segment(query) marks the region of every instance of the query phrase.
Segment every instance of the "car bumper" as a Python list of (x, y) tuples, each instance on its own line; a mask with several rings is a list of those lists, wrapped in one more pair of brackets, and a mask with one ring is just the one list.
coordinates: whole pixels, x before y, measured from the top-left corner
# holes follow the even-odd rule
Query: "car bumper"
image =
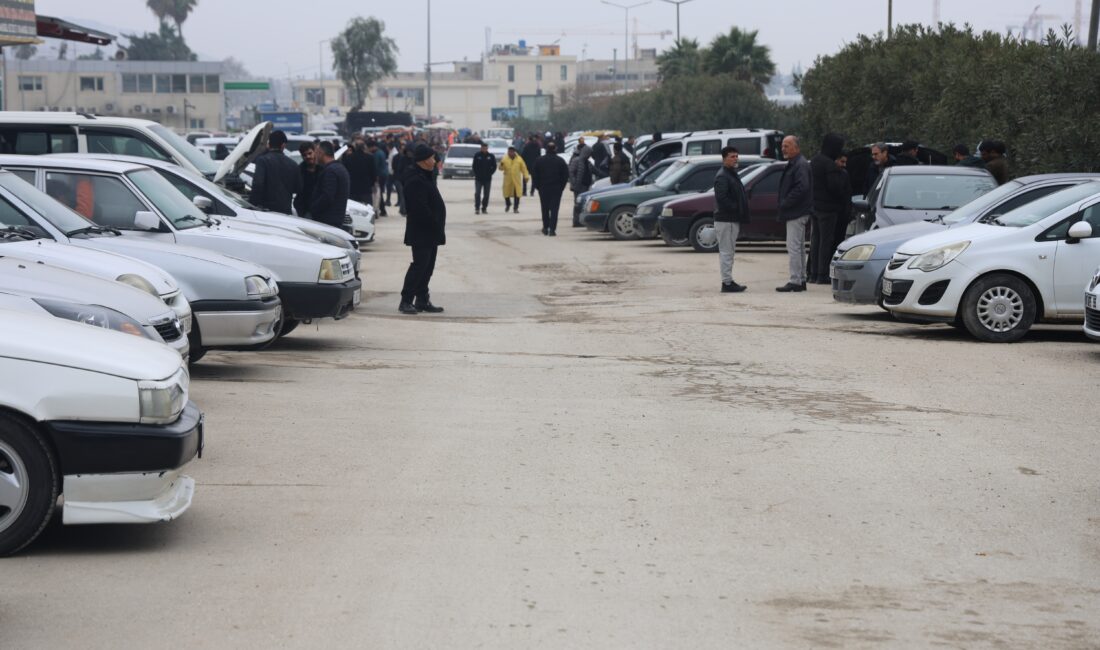
[(237, 301), (196, 301), (192, 306), (198, 325), (203, 347), (208, 348), (247, 346), (265, 343), (276, 336), (275, 328), (282, 314), (282, 303), (278, 297), (267, 300)]
[(582, 213), (580, 217), (580, 221), (587, 229), (602, 232), (606, 232), (608, 223), (609, 213)]
[(941, 268), (930, 272), (902, 268), (894, 271), (887, 270), (882, 285), (883, 306), (900, 319), (930, 322), (952, 322), (956, 317), (962, 296), (975, 275), (957, 260)]
[(835, 301), (858, 304), (876, 304), (879, 299), (881, 288), (880, 282), (889, 260), (876, 260), (872, 259), (864, 262), (850, 262), (835, 260), (831, 263), (830, 274), (833, 297)]
[(287, 318), (298, 320), (332, 317), (338, 319), (345, 317), (360, 303), (362, 284), (360, 280), (354, 279), (342, 283), (334, 284), (308, 283), (292, 283), (280, 282), (279, 286), (283, 309)]
[[(1084, 331), (1086, 335), (1095, 340), (1100, 340), (1100, 308), (1093, 308), (1089, 307), (1085, 309), (1085, 318)], [(1086, 294), (1086, 296), (1091, 296), (1098, 306), (1100, 307), (1100, 296), (1096, 296), (1091, 294)]]
[(458, 168), (451, 168), (449, 169), (445, 168), (441, 173), (449, 177), (473, 177), (473, 173), (472, 169)]
[(662, 233), (666, 240), (684, 240), (688, 238), (691, 222), (689, 218), (672, 216), (674, 217), (659, 217), (659, 226)]
[(651, 215), (637, 216), (634, 217), (634, 224), (636, 235), (642, 239), (649, 239), (657, 237), (659, 230), (658, 226), (659, 220), (659, 215)]

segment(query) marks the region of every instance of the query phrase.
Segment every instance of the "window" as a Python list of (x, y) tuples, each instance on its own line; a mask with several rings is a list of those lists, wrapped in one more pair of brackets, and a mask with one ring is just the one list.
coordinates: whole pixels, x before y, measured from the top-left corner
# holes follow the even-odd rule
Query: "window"
[(138, 93), (138, 75), (132, 74), (122, 74), (122, 93)]
[(221, 89), (220, 75), (206, 75), (206, 93), (215, 94), (219, 93)]
[(155, 77), (155, 92), (158, 94), (167, 94), (172, 92), (172, 75), (166, 74), (157, 74)]
[(515, 106), (515, 90), (508, 90), (508, 106)]
[(193, 202), (196, 196), (202, 196), (211, 200), (213, 209), (211, 213), (221, 216), (237, 216), (234, 212), (220, 200), (216, 197), (188, 180), (178, 175), (162, 169), (155, 169), (156, 172), (167, 181), (189, 200)]
[(205, 119), (197, 119), (194, 118), (190, 119), (189, 128), (192, 129), (205, 129)]
[(205, 79), (204, 75), (198, 74), (192, 74), (189, 78), (190, 91), (192, 94), (205, 93)]
[[(0, 226), (20, 226), (24, 227), (31, 226), (36, 226), (36, 223), (27, 217), (19, 210), (2, 197), (0, 197)], [(35, 227), (36, 232), (42, 230), (39, 228)]]
[(1006, 201), (995, 209), (991, 214), (994, 216), (1003, 214), (1039, 199), (1047, 195), (1066, 188), (1069, 185), (1052, 185), (1022, 193)]
[(680, 182), (679, 192), (696, 192), (711, 189), (714, 185), (714, 180), (718, 170), (712, 166), (694, 171), (687, 179)]
[(20, 169), (7, 169), (24, 181), (34, 186), (36, 179), (36, 173), (34, 170)]
[(19, 91), (39, 91), (43, 90), (43, 77), (39, 76), (19, 76), (18, 79)]
[(782, 175), (781, 171), (776, 171), (765, 176), (753, 186), (753, 195), (766, 194), (778, 194), (779, 181)]
[(721, 148), (721, 140), (707, 140), (705, 141), (696, 141), (687, 143), (687, 148), (686, 155), (690, 156), (699, 155), (713, 155), (720, 154)]
[(306, 88), (304, 91), (305, 103), (317, 106), (325, 106), (325, 93), (324, 88)]
[(515, 65), (508, 65), (507, 72), (508, 82), (515, 82)]
[(176, 75), (172, 75), (172, 93), (187, 94), (187, 75), (178, 74)]
[(148, 209), (118, 178), (73, 172), (48, 171), (46, 177), (46, 191), (51, 197), (82, 215), (101, 225), (133, 230), (135, 213)]
[(139, 134), (122, 130), (105, 130), (84, 128), (87, 140), (88, 153), (123, 155), (157, 159), (172, 162), (171, 158), (154, 145), (139, 136)]
[(536, 81), (542, 81), (543, 77), (543, 66), (537, 63), (535, 72), (536, 74)]
[(80, 91), (102, 92), (104, 89), (103, 77), (94, 77), (82, 76), (79, 81), (80, 87)]
[(568, 81), (568, 65), (560, 65), (560, 81)]
[(728, 146), (732, 146), (737, 148), (740, 154), (745, 155), (760, 155), (760, 137), (750, 137), (748, 138), (731, 138), (727, 140)]
[(0, 129), (0, 153), (31, 155), (54, 153), (76, 153), (78, 149), (76, 135), (71, 127), (60, 127), (46, 128), (28, 125), (24, 128), (12, 126)]

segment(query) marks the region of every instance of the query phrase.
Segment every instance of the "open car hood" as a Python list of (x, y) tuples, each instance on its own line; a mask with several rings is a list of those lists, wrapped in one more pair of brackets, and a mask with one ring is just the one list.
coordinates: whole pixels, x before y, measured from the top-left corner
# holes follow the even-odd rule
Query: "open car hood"
[(254, 127), (222, 162), (212, 181), (218, 182), (227, 177), (238, 174), (262, 153), (266, 151), (269, 137), (273, 127), (272, 122), (266, 121)]

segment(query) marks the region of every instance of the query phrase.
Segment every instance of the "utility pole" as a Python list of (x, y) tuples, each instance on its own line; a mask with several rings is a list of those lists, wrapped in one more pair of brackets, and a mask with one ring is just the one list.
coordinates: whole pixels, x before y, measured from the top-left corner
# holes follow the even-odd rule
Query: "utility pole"
[(1093, 0), (1090, 22), (1088, 46), (1089, 50), (1094, 52), (1097, 50), (1098, 38), (1098, 23), (1100, 23), (1100, 0)]
[(427, 0), (427, 61), (426, 70), (427, 92), (426, 103), (428, 117), (427, 118), (428, 123), (432, 124), (432, 81), (431, 58), (431, 0)]
[(607, 0), (600, 0), (605, 4), (619, 8), (624, 10), (624, 94), (629, 93), (629, 66), (628, 62), (629, 56), (629, 10), (648, 4), (652, 1), (648, 0), (631, 5), (623, 5)]
[(893, 0), (888, 0), (888, 29), (887, 33), (888, 39), (892, 37), (892, 25), (893, 21), (892, 19), (893, 13), (892, 9), (893, 5)]
[(678, 43), (681, 39), (680, 20), (680, 5), (684, 4), (693, 0), (661, 0), (676, 6), (676, 37)]

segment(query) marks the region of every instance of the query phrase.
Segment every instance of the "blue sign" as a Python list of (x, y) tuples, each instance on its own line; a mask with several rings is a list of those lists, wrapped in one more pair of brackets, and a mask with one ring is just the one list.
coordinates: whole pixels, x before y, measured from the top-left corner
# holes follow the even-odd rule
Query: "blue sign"
[(501, 108), (491, 108), (491, 120), (499, 122), (505, 122), (513, 120), (519, 117), (519, 107), (503, 107)]
[(261, 121), (269, 121), (273, 123), (273, 130), (281, 130), (289, 134), (300, 134), (306, 131), (305, 125), (306, 117), (304, 113), (288, 112), (290, 113), (261, 113)]

